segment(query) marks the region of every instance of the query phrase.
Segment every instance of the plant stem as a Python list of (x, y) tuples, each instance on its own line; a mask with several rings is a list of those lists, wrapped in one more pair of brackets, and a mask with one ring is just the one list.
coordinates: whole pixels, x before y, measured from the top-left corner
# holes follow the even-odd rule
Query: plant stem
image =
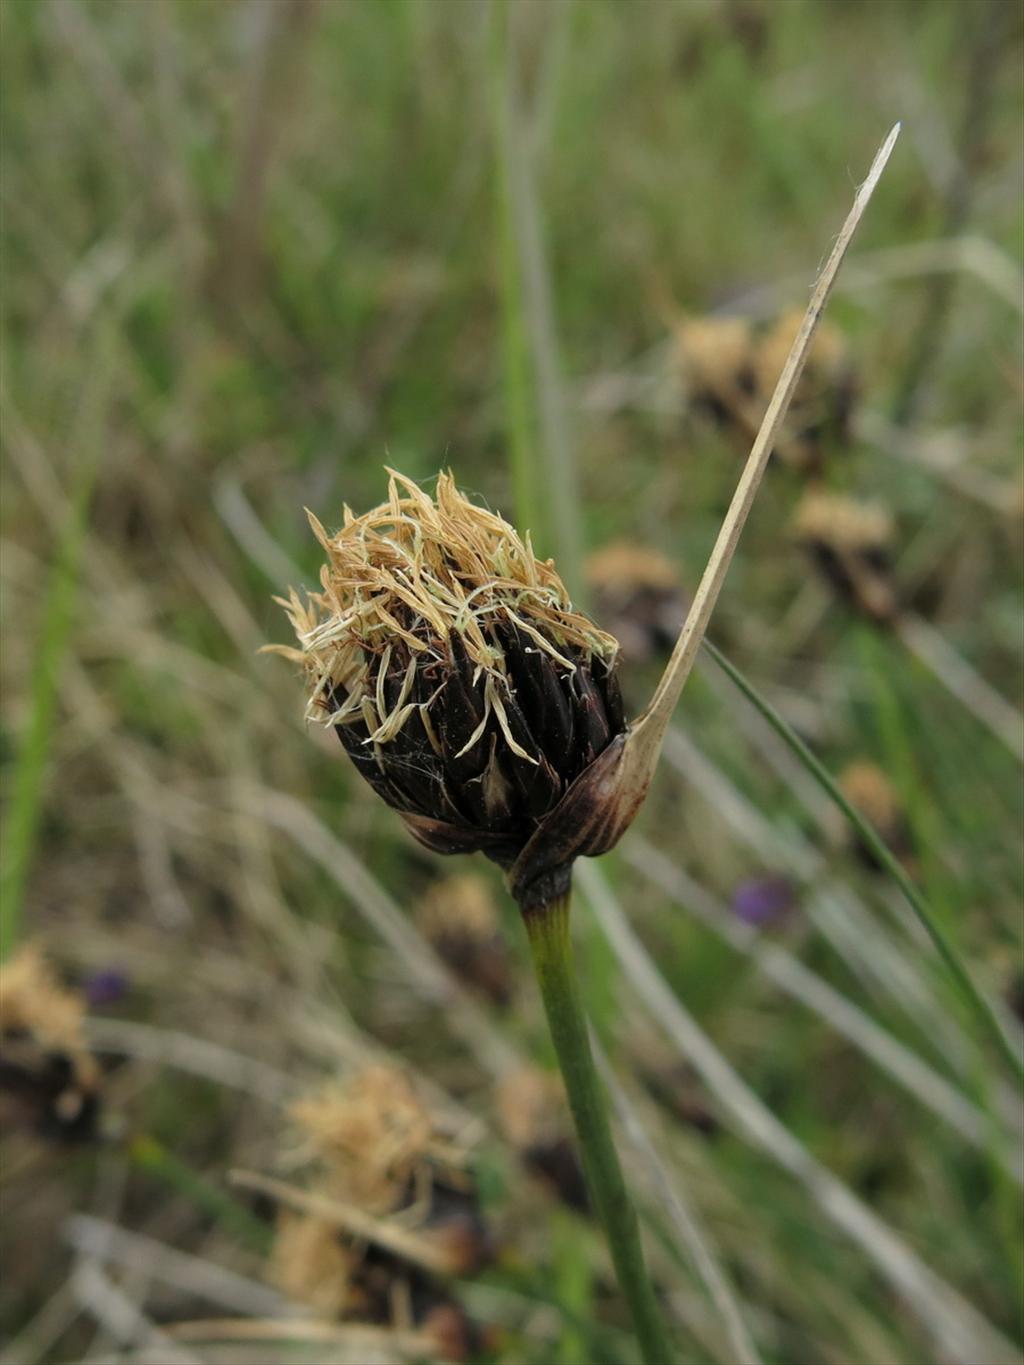
[(908, 875), (875, 830), (847, 799), (824, 766), (775, 709), (721, 652), (705, 639), (703, 643), (706, 651), (787, 745), (844, 814), (872, 855), (894, 880), (919, 921), (926, 931), (965, 1000), (1006, 1061), (1020, 1078), (1024, 1078), (1024, 1062), (1008, 1038), (992, 1007), (975, 984), (960, 956)]
[(619, 1284), (630, 1308), (643, 1359), (646, 1365), (667, 1365), (673, 1358), (662, 1326), (644, 1260), (636, 1213), (627, 1193), (611, 1133), (606, 1105), (591, 1050), (585, 1017), (572, 960), (569, 932), (569, 895), (524, 914), (534, 966), (578, 1136), (589, 1188), (606, 1232)]

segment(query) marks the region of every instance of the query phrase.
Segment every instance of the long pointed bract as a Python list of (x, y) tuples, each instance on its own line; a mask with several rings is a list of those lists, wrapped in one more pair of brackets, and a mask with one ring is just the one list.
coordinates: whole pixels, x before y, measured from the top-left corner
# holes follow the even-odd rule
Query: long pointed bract
[(658, 759), (668, 721), (691, 670), (753, 502), (800, 376), (813, 338), (844, 256), (891, 154), (901, 127), (897, 122), (879, 150), (815, 286), (808, 308), (764, 417), (675, 648), (651, 701), (632, 728), (622, 763), (632, 785), (645, 790)]

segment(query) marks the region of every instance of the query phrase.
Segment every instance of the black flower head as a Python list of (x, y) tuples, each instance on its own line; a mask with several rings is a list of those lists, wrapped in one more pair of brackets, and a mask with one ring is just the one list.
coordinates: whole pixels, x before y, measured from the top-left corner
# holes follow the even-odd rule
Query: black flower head
[(598, 818), (579, 808), (584, 791), (604, 770), (597, 760), (622, 743), (626, 730), (616, 673), (618, 643), (574, 609), (551, 561), (537, 561), (529, 542), (499, 516), (470, 502), (443, 473), (433, 499), (409, 480), (391, 471), (388, 501), (357, 519), (346, 507), (342, 529), (330, 536), (313, 516), (309, 520), (329, 559), (321, 571), (321, 591), (302, 601), (294, 591), (285, 603), (302, 648), (283, 652), (302, 661), (310, 682), (309, 714), (334, 727), (360, 773), (398, 813), (419, 841), (442, 854), (480, 850), (507, 870), (521, 904), (530, 899), (526, 885), (542, 881), (536, 895), (548, 897), (577, 854), (603, 851)]

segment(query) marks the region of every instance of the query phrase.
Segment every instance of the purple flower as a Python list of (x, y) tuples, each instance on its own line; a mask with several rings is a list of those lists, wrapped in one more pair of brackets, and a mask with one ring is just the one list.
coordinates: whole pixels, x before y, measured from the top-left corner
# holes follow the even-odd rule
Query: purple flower
[(115, 968), (107, 968), (91, 973), (84, 981), (83, 988), (89, 1007), (109, 1005), (121, 999), (128, 989), (129, 983), (127, 974)]
[(734, 892), (732, 900), (732, 910), (745, 923), (756, 926), (765, 926), (778, 920), (793, 908), (796, 898), (795, 888), (790, 880), (778, 874), (767, 874), (743, 881)]

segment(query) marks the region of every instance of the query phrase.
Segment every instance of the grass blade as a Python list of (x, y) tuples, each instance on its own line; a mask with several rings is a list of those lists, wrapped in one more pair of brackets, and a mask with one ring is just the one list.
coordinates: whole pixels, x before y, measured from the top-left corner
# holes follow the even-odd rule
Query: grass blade
[(654, 1184), (654, 1190), (678, 1235), (678, 1242), (689, 1252), (690, 1258), (719, 1316), (730, 1348), (732, 1365), (761, 1365), (761, 1358), (748, 1331), (733, 1289), (696, 1211), (686, 1200), (664, 1166), (626, 1090), (616, 1077), (609, 1061), (596, 1037), (592, 1034), (591, 1043), (598, 1069), (611, 1098), (619, 1121), (630, 1143), (643, 1157), (645, 1167)]
[(928, 1267), (904, 1241), (806, 1148), (744, 1081), (676, 997), (630, 925), (598, 863), (581, 858), (576, 874), (587, 908), (611, 947), (640, 1001), (698, 1072), (739, 1131), (805, 1186), (824, 1214), (864, 1251), (932, 1335), (941, 1357), (965, 1365), (1008, 1365), (1021, 1359), (1018, 1349), (950, 1285)]
[[(778, 943), (765, 941), (759, 932), (733, 915), (707, 890), (645, 840), (635, 835), (623, 844), (622, 855), (632, 868), (658, 886), (669, 898), (736, 951), (747, 956), (764, 976), (847, 1040), (972, 1145), (985, 1147), (990, 1136), (985, 1117), (959, 1090), (833, 986)], [(1008, 1171), (1017, 1184), (1024, 1184), (1024, 1169), (1010, 1161)]]
[(872, 855), (894, 880), (944, 962), (961, 995), (1011, 1068), (1024, 1080), (1024, 1061), (1007, 1036), (994, 1012), (973, 981), (960, 957), (909, 877), (874, 829), (845, 797), (824, 766), (775, 709), (721, 652), (705, 640), (703, 645), (716, 663), (779, 735), (842, 812)]
[(34, 853), (43, 806), (45, 779), (53, 734), (61, 666), (72, 632), (79, 573), (98, 462), (98, 436), (112, 367), (112, 330), (109, 326), (101, 332), (96, 368), (79, 427), (81, 447), (74, 475), (66, 520), (59, 539), (42, 615), (41, 629), (32, 677), (29, 716), (15, 762), (10, 801), (7, 809), (0, 888), (0, 960), (13, 950), (19, 934), (25, 891)]

